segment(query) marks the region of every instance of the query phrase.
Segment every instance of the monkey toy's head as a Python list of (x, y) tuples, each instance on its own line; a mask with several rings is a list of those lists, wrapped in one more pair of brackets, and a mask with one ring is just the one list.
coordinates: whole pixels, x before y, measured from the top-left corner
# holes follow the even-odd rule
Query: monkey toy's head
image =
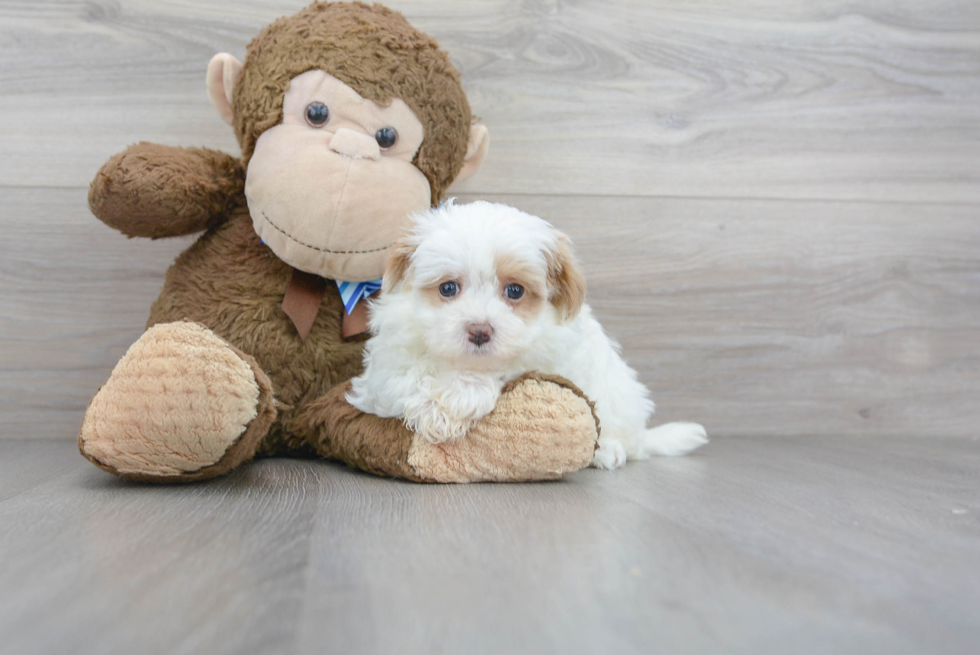
[(244, 64), (225, 52), (213, 57), (207, 73), (209, 96), (222, 118), (234, 126), (246, 171), (245, 193), (256, 232), (278, 257), (295, 268), (333, 279), (364, 281), (382, 276), (389, 250), (406, 228), (410, 213), (438, 204), (449, 184), (475, 173), (486, 154), (489, 142), (485, 126), (472, 124), (471, 112), (456, 70), (434, 40), (414, 29), (401, 14), (377, 5), (336, 2), (316, 3), (267, 27), (249, 44)]

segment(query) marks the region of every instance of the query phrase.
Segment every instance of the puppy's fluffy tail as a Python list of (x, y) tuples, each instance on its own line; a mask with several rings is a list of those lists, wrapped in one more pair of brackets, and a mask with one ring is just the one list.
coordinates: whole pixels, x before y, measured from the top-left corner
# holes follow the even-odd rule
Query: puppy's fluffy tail
[(708, 439), (705, 429), (701, 424), (686, 422), (672, 422), (645, 430), (640, 451), (640, 458), (645, 458), (652, 455), (661, 456), (676, 456), (683, 455), (707, 443)]

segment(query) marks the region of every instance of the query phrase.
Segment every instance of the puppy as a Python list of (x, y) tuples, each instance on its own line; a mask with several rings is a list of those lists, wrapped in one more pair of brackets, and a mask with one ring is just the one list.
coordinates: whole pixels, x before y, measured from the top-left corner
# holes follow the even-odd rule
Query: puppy
[(646, 425), (655, 408), (647, 389), (620, 356), (620, 346), (607, 336), (584, 300), (586, 287), (568, 238), (545, 221), (508, 206), (483, 202), (455, 206), (452, 201), (415, 217), (415, 229), (393, 248), (379, 298), (371, 306), (369, 325), (372, 334), (364, 350), (365, 373), (354, 379), (346, 400), (362, 411), (385, 417), (399, 417), (415, 432), (435, 443), (463, 437), (472, 426), (494, 408), (504, 383), (528, 371), (559, 375), (576, 384), (595, 404), (602, 429), (593, 466), (604, 469), (620, 468), (628, 459), (642, 459), (652, 455), (682, 455), (708, 441), (703, 426), (692, 423), (669, 423), (649, 430)]

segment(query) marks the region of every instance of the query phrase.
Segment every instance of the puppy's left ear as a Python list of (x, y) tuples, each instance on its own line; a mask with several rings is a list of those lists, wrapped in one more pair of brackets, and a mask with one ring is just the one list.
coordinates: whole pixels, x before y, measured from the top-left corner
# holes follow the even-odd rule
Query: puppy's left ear
[(548, 268), (547, 277), (549, 289), (549, 301), (558, 309), (562, 321), (567, 321), (576, 317), (580, 311), (585, 299), (586, 291), (586, 282), (576, 260), (571, 242), (567, 236), (560, 232), (555, 231), (556, 238), (552, 248), (545, 252)]
[(395, 244), (391, 250), (382, 282), (382, 293), (387, 293), (398, 286), (405, 278), (411, 265), (411, 259), (417, 247), (417, 243), (410, 237), (404, 237)]

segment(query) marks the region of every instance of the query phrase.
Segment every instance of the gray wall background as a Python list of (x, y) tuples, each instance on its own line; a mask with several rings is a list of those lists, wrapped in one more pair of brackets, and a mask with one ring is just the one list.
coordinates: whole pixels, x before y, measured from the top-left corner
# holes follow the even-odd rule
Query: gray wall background
[[(713, 435), (976, 436), (980, 391), (980, 3), (954, 0), (746, 1), (730, 7), (716, 2), (391, 0), (387, 2), (441, 42), (458, 64), (474, 110), (491, 129), (491, 153), (481, 173), (454, 191), (461, 200), (481, 198), (511, 203), (551, 220), (575, 239), (589, 278), (589, 301), (655, 395), (661, 420), (699, 419)], [(0, 5), (0, 412), (0, 439), (73, 439), (89, 399), (140, 332), (169, 262), (192, 240), (129, 241), (92, 218), (86, 203), (87, 184), (108, 156), (139, 140), (237, 150), (233, 135), (208, 104), (204, 81), (206, 62), (219, 50), (243, 57), (245, 45), (263, 25), (306, 4), (294, 1), (0, 1)]]

